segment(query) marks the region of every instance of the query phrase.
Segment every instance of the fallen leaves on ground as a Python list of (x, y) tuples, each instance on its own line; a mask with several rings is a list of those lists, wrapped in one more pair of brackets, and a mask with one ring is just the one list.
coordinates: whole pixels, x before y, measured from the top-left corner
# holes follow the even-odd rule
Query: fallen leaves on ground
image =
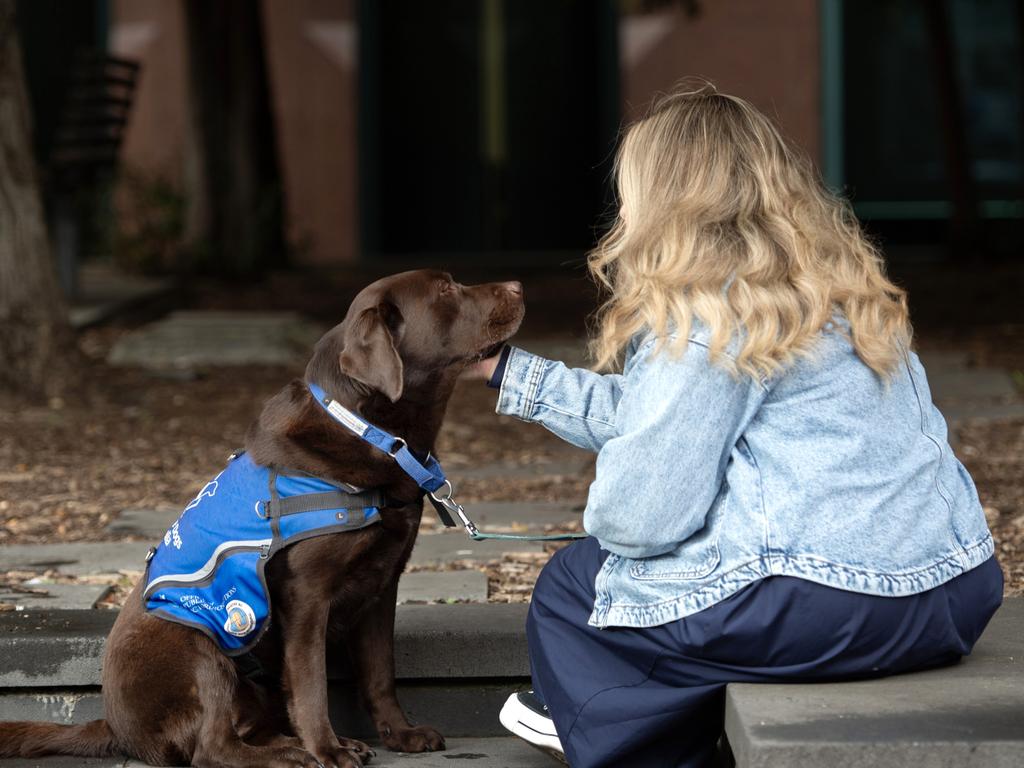
[[(106, 526), (125, 508), (181, 508), (242, 443), (247, 428), (265, 400), (302, 371), (267, 367), (224, 368), (196, 372), (196, 376), (160, 376), (133, 369), (115, 369), (95, 362), (84, 369), (72, 396), (40, 405), (0, 398), (0, 545), (127, 539), (109, 532)], [(459, 384), (437, 447), (464, 503), (495, 500), (564, 501), (583, 504), (594, 467), (579, 460), (579, 454), (541, 428), (493, 413), (495, 393), (477, 382)], [(1024, 420), (962, 425), (959, 450), (978, 487), (1007, 577), (1007, 594), (1024, 594)], [(557, 546), (543, 553), (511, 554), (496, 560), (418, 567), (413, 570), (471, 568), (487, 573), (491, 602), (527, 602), (539, 571)], [(110, 583), (114, 588), (103, 604), (118, 605), (140, 573), (120, 573), (76, 578), (52, 572), (11, 571), (0, 577), (13, 586), (45, 589), (45, 582)], [(979, 361), (1024, 371), (1024, 328), (1016, 332), (1000, 331), (998, 344), (985, 344), (983, 336), (974, 335), (966, 342)], [(102, 359), (117, 331), (108, 327), (83, 335), (82, 348), (94, 360)], [(486, 465), (526, 468), (530, 471), (479, 477), (473, 472)], [(424, 528), (437, 527), (429, 507), (424, 513)], [(575, 461), (580, 471), (565, 471), (565, 464)], [(578, 529), (578, 520), (568, 521), (563, 530)]]
[(967, 422), (959, 430), (959, 454), (976, 483), (988, 522), (996, 542), (996, 556), (1003, 568), (1006, 581), (1006, 595), (1024, 595), (1024, 419), (987, 423), (979, 422)]

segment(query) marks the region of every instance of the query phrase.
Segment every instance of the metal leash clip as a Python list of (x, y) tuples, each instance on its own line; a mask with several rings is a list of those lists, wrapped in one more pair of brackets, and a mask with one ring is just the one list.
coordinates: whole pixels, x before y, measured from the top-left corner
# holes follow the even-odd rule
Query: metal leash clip
[(478, 537), (480, 533), (476, 525), (466, 514), (462, 505), (453, 499), (454, 489), (451, 482), (446, 479), (444, 483), (445, 493), (440, 497), (436, 491), (429, 494), (431, 501), (446, 527), (456, 527), (454, 522), (450, 513), (456, 514), (469, 535), (474, 539)]

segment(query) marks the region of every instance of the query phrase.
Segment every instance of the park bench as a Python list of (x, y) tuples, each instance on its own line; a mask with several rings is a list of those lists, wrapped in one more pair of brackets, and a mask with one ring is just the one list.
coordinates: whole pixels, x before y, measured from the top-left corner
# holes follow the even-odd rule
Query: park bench
[[(727, 689), (726, 732), (738, 768), (898, 768), (903, 765), (918, 768), (1021, 768), (1024, 756), (1024, 598), (1010, 598), (996, 616), (972, 655), (956, 666), (880, 680), (826, 685), (732, 685)], [(398, 608), (396, 659), (400, 695), (414, 720), (434, 724), (451, 739), (505, 736), (495, 715), (510, 689), (527, 685), (529, 673), (524, 633), (525, 605), (403, 605)], [(115, 616), (111, 611), (5, 612), (0, 620), (0, 719), (47, 719), (76, 723), (101, 716), (100, 667), (104, 641)], [(372, 730), (344, 682), (351, 678), (345, 666), (339, 663), (330, 670), (332, 717), (341, 732), (369, 736)], [(475, 757), (474, 766), (525, 765), (476, 752), (460, 752)], [(550, 764), (540, 754), (536, 766)], [(504, 740), (487, 738), (492, 746)]]

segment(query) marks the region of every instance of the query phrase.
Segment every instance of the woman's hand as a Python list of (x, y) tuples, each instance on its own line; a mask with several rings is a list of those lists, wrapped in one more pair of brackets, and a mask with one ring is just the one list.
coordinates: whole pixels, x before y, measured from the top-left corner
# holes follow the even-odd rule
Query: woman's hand
[(478, 361), (471, 364), (465, 368), (459, 378), (468, 380), (489, 381), (494, 374), (501, 357), (501, 350), (498, 353), (492, 356)]

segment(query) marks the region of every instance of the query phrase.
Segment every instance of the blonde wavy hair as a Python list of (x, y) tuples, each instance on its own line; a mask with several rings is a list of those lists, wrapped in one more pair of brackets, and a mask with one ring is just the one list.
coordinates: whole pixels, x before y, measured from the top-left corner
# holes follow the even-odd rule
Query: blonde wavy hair
[[(836, 312), (847, 318), (851, 342), (861, 360), (883, 378), (892, 373), (912, 339), (905, 292), (887, 278), (882, 256), (865, 237), (848, 204), (827, 191), (807, 157), (789, 145), (769, 119), (743, 99), (717, 92), (711, 84), (682, 89), (660, 99), (647, 116), (627, 129), (616, 158), (615, 175), (621, 207), (616, 221), (588, 258), (592, 276), (610, 294), (597, 313), (591, 351), (598, 368), (615, 366), (633, 335), (652, 330), (663, 348), (671, 330), (677, 331), (674, 353), (684, 354), (694, 316), (711, 329), (710, 357), (735, 373), (767, 378), (810, 351), (815, 337)], [(737, 346), (722, 354), (735, 337)]]

